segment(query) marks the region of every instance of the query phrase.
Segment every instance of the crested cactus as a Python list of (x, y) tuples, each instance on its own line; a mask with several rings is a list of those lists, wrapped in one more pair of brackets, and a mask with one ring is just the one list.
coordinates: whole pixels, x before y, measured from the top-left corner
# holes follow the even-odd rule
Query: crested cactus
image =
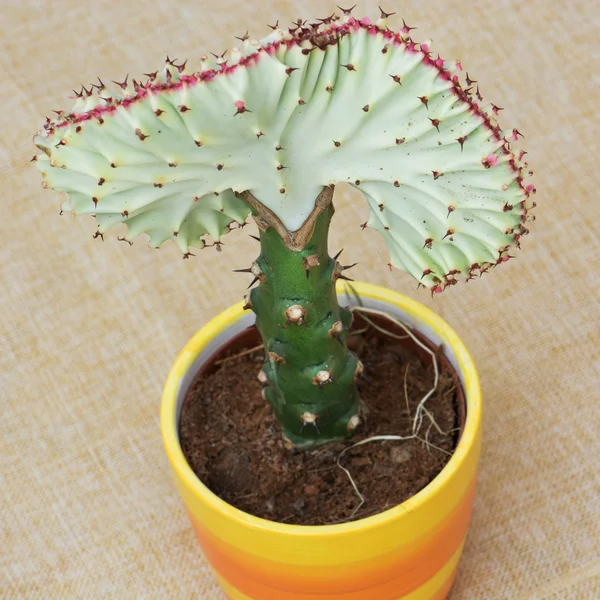
[(42, 186), (69, 193), (62, 209), (96, 216), (99, 236), (118, 222), (127, 225), (126, 242), (147, 233), (151, 247), (172, 239), (187, 259), (193, 247), (220, 246), (221, 236), (252, 214), (260, 230), (261, 255), (245, 271), (253, 277), (246, 307), (254, 310), (265, 347), (265, 361), (258, 377), (290, 443), (305, 448), (346, 436), (359, 424), (356, 378), (362, 374), (362, 363), (345, 346), (351, 314), (336, 303), (335, 282), (349, 268), (328, 255), (327, 241), (334, 185), (343, 181), (360, 190), (369, 204), (369, 218), (361, 226), (380, 231), (390, 251), (390, 265), (405, 270), (433, 294), (457, 283), (460, 275), (467, 281), (512, 258), (510, 251), (528, 231), (534, 186), (524, 182), (524, 151), (514, 149), (521, 135), (516, 128), (505, 134), (496, 120), (501, 107), (484, 103), (476, 81), (463, 74), (460, 61), (446, 61), (431, 52), (430, 42), (416, 43), (406, 23), (397, 34), (388, 28), (385, 13), (374, 23), (343, 11), (314, 23), (297, 21), (288, 31), (275, 26), (271, 34), (259, 42), (243, 35), (239, 48), (203, 59), (198, 72), (168, 57), (164, 69), (149, 74), (145, 82), (126, 78), (109, 89), (102, 81), (78, 92), (72, 112), (59, 111), (33, 138), (41, 152), (33, 158), (43, 177)]

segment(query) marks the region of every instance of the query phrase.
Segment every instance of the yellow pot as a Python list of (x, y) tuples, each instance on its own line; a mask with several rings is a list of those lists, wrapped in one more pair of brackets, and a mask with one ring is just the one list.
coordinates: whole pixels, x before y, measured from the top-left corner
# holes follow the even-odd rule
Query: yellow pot
[(227, 596), (232, 600), (443, 600), (451, 587), (463, 547), (472, 508), (481, 436), (481, 393), (477, 371), (467, 350), (454, 331), (437, 315), (419, 303), (400, 294), (377, 286), (355, 283), (355, 287), (366, 306), (383, 310), (412, 325), (436, 344), (444, 343), (444, 352), (456, 369), (464, 389), (467, 407), (464, 431), (453, 456), (441, 473), (421, 491), (404, 503), (377, 515), (350, 523), (326, 526), (300, 526), (275, 523), (244, 513), (218, 498), (195, 476), (185, 459), (178, 441), (178, 419), (185, 395), (197, 371), (224, 343), (253, 323), (254, 315), (242, 309), (241, 303), (230, 308), (211, 321), (196, 334), (179, 355), (169, 375), (162, 398), (161, 427), (166, 450), (174, 472), (176, 483), (199, 542)]

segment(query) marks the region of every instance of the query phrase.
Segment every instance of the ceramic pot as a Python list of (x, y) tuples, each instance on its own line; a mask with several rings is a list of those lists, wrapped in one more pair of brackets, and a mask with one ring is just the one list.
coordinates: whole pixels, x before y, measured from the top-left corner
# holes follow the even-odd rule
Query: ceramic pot
[[(282, 524), (261, 519), (236, 509), (213, 494), (195, 475), (184, 458), (178, 439), (179, 416), (187, 392), (197, 373), (230, 340), (254, 323), (254, 314), (243, 310), (241, 303), (230, 308), (211, 321), (194, 336), (176, 359), (165, 386), (161, 410), (162, 435), (178, 488), (200, 545), (226, 595), (232, 600), (444, 600), (454, 579), (466, 536), (473, 502), (481, 435), (481, 393), (478, 375), (469, 353), (454, 331), (434, 312), (417, 302), (396, 292), (369, 284), (355, 283), (354, 287), (367, 307), (382, 310), (414, 328), (436, 345), (442, 344), (445, 355), (456, 371), (464, 392), (466, 415), (463, 431), (452, 458), (435, 479), (418, 493), (403, 503), (380, 514), (349, 523), (326, 526), (303, 526)], [(353, 304), (349, 296), (342, 303)], [(345, 295), (341, 286), (337, 293)]]

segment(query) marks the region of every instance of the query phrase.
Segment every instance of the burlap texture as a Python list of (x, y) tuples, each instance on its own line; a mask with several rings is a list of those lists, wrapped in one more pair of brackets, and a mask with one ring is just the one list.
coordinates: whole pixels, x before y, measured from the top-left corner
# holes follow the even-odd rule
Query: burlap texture
[[(246, 266), (257, 249), (244, 230), (225, 238), (224, 252), (202, 251), (194, 260), (184, 261), (173, 245), (151, 252), (142, 241), (130, 247), (109, 235), (104, 243), (92, 239), (94, 220), (58, 217), (59, 196), (41, 189), (39, 175), (27, 162), (35, 152), (30, 139), (51, 109), (68, 108), (67, 91), (98, 76), (108, 80), (150, 71), (161, 65), (165, 55), (194, 59), (211, 50), (221, 52), (247, 30), (262, 37), (267, 23), (325, 15), (334, 6), (314, 0), (252, 4), (235, 0), (136, 1), (4, 0), (2, 5), (0, 149), (1, 217), (1, 363), (3, 400), (0, 451), (0, 597), (36, 599), (223, 599), (196, 544), (173, 484), (160, 437), (158, 417), (161, 388), (175, 354), (203, 323), (240, 298), (247, 281), (229, 270)], [(592, 600), (600, 598), (600, 413), (598, 409), (600, 358), (598, 147), (598, 6), (590, 0), (478, 0), (440, 0), (385, 5), (386, 10), (397, 10), (447, 58), (459, 58), (487, 97), (505, 107), (501, 122), (525, 132), (531, 165), (536, 171), (538, 219), (517, 260), (474, 283), (458, 286), (431, 301), (406, 274), (388, 271), (385, 246), (373, 231), (359, 232), (367, 207), (358, 197), (339, 190), (332, 245), (360, 263), (357, 278), (398, 289), (434, 308), (457, 329), (475, 356), (485, 391), (485, 440), (474, 520), (451, 600)], [(362, 2), (356, 12), (379, 16), (374, 2)]]

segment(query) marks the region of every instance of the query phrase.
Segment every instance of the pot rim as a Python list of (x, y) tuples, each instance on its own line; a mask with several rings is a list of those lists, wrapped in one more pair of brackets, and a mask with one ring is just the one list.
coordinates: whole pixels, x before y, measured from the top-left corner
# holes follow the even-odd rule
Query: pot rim
[[(459, 467), (466, 459), (477, 440), (482, 418), (482, 403), (480, 381), (473, 359), (462, 341), (451, 327), (436, 313), (421, 303), (398, 292), (373, 284), (353, 282), (352, 287), (363, 297), (397, 306), (433, 331), (453, 350), (462, 380), (466, 405), (466, 418), (463, 432), (451, 458), (442, 470), (431, 482), (409, 499), (383, 512), (351, 522), (331, 525), (294, 525), (275, 522), (252, 515), (232, 506), (213, 493), (194, 473), (185, 458), (179, 442), (176, 409), (181, 380), (188, 371), (203, 348), (214, 338), (233, 324), (245, 313), (242, 302), (233, 305), (212, 319), (195, 334), (178, 355), (169, 373), (163, 390), (160, 415), (160, 427), (166, 451), (172, 466), (182, 480), (202, 501), (229, 518), (242, 522), (248, 526), (293, 535), (307, 536), (329, 534), (334, 535), (345, 534), (354, 531), (381, 527), (401, 514), (413, 512), (433, 496), (440, 494)], [(344, 287), (339, 286), (338, 293), (347, 291)]]

